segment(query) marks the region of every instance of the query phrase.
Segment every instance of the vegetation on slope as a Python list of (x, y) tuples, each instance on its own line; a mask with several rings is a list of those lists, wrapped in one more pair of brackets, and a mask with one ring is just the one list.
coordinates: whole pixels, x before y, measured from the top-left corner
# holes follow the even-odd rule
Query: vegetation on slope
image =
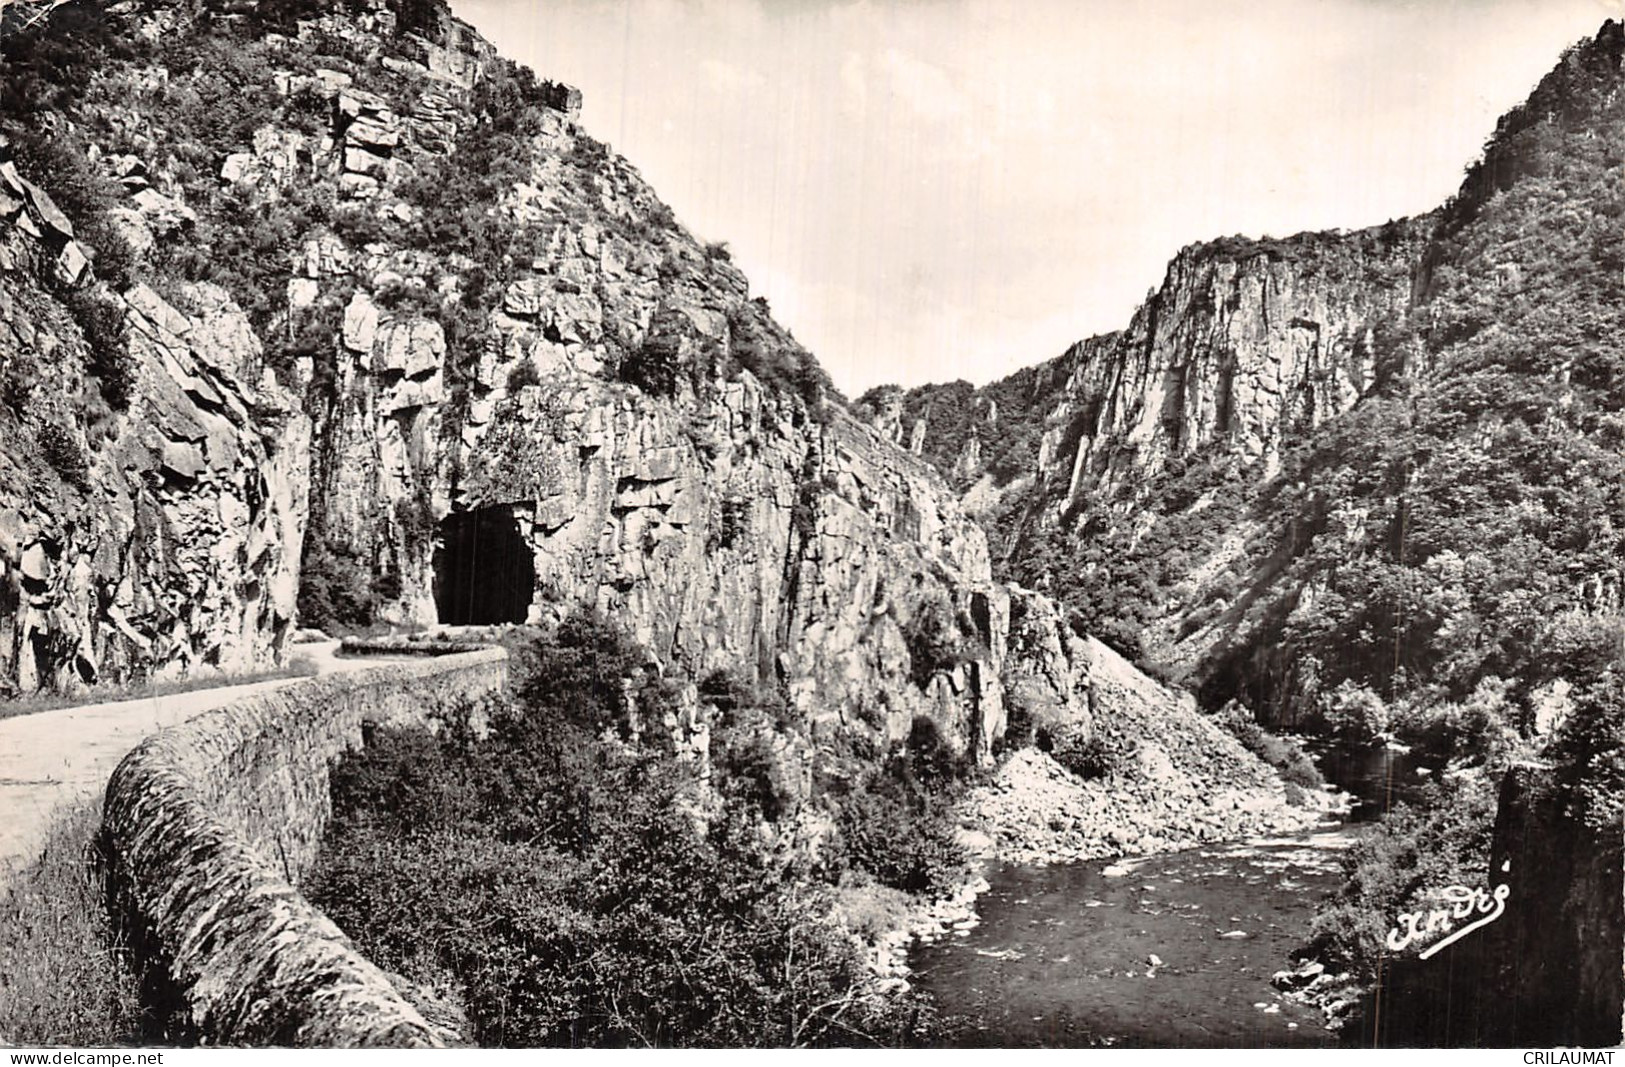
[[(1466, 773), (1387, 822), (1350, 860), (1349, 891), (1322, 919), (1321, 947), (1369, 972), (1380, 952), (1372, 917), (1406, 910), (1424, 884), (1481, 882), (1493, 802), (1487, 787), (1514, 758), (1542, 759), (1576, 819), (1595, 829), (1595, 848), (1618, 855), (1625, 777), (1619, 722), (1625, 542), (1625, 267), (1621, 63), (1625, 32), (1615, 23), (1568, 51), (1525, 103), (1503, 118), (1454, 199), (1417, 225), (1429, 227), (1408, 311), (1367, 323), (1375, 376), (1353, 409), (1313, 431), (1290, 434), (1279, 474), (1266, 481), (1223, 442), (1185, 455), (1117, 499), (1087, 492), (1059, 507), (1053, 480), (1015, 481), (997, 504), (989, 530), (1005, 574), (1065, 601), (1078, 626), (1100, 635), (1148, 668), (1197, 688), (1206, 708), (1249, 708), (1264, 720), (1324, 732), (1356, 746), (1399, 737), (1428, 763)], [(957, 383), (907, 393), (904, 433), (918, 416), (929, 419), (924, 453), (946, 472), (955, 468), (987, 394)], [(1325, 234), (1262, 242), (1222, 239), (1188, 253), (1220, 257), (1264, 256), (1315, 271), (1315, 249), (1399, 239), (1395, 225), (1354, 235)], [(1197, 634), (1173, 671), (1159, 671), (1158, 657)], [(1034, 411), (1000, 399), (998, 412)], [(1225, 716), (1246, 731), (1246, 714)]]
[(803, 741), (777, 700), (718, 675), (701, 685), (703, 698), (719, 710), (706, 755), (673, 738), (677, 687), (641, 678), (646, 654), (616, 626), (591, 615), (572, 617), (540, 638), (520, 663), (512, 697), (490, 709), (488, 732), (458, 717), (438, 731), (383, 730), (339, 767), (334, 780), (335, 813), (310, 895), (380, 964), (459, 999), (481, 1045), (787, 1046), (902, 1043), (921, 1040), (932, 1025), (929, 1007), (912, 995), (884, 992), (873, 983), (863, 946), (831, 917), (838, 895), (873, 882), (928, 896), (956, 885), (965, 859), (953, 842), (947, 792), (963, 771), (925, 727), (879, 765), (859, 766), (842, 789), (827, 782), (808, 791), (800, 781)]
[[(1001, 487), (1035, 468), (1049, 404), (1045, 389), (1050, 385), (1052, 364), (1025, 369), (980, 389), (963, 380), (942, 384), (930, 384), (903, 391), (894, 386), (875, 386), (856, 401), (859, 409), (871, 417), (890, 403), (899, 404), (903, 444), (909, 444), (917, 422), (925, 425), (921, 454), (959, 491), (965, 491), (985, 472)], [(981, 447), (981, 465), (975, 472), (963, 469), (959, 460), (973, 438)]]
[[(1235, 643), (1205, 681), (1207, 696), (1238, 692), (1255, 705), (1297, 709), (1353, 741), (1398, 734), (1434, 761), (1496, 773), (1518, 755), (1542, 757), (1575, 819), (1592, 828), (1593, 847), (1618, 857), (1625, 800), (1625, 735), (1620, 728), (1622, 624), (1620, 561), (1625, 555), (1625, 311), (1620, 228), (1625, 199), (1616, 176), (1625, 157), (1619, 84), (1625, 33), (1611, 22), (1597, 38), (1571, 49), (1525, 104), (1505, 118), (1444, 215), (1423, 267), (1420, 303), (1407, 318), (1380, 331), (1393, 372), (1359, 406), (1293, 454), (1254, 512), (1269, 523), (1271, 554), (1290, 560), (1282, 581), (1254, 606)], [(1350, 859), (1348, 890), (1322, 919), (1322, 942), (1369, 974), (1382, 949), (1367, 916), (1396, 914), (1430, 885), (1483, 883), (1492, 806), (1485, 774), (1400, 814)]]
[(0, 895), (6, 921), (0, 924), (0, 1043), (17, 1046), (53, 1046), (101, 1047), (147, 1043), (156, 1039), (154, 1016), (140, 1001), (139, 982), (127, 942), (110, 918), (104, 860), (99, 850), (100, 799), (65, 812), (46, 843), (41, 861), (14, 874)]

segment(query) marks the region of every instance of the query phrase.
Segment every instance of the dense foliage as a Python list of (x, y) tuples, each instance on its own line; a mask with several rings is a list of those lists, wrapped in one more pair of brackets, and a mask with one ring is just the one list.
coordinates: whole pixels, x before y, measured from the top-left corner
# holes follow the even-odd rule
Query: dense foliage
[[(1414, 904), (1425, 887), (1483, 882), (1498, 772), (1519, 756), (1538, 755), (1571, 815), (1589, 828), (1586, 848), (1620, 853), (1623, 732), (1619, 708), (1622, 636), (1620, 560), (1625, 556), (1625, 353), (1616, 341), (1625, 322), (1620, 230), (1625, 198), (1616, 176), (1625, 157), (1619, 82), (1625, 35), (1611, 23), (1600, 36), (1571, 50), (1525, 105), (1505, 118), (1457, 197), (1445, 210), (1420, 276), (1421, 305), (1404, 322), (1384, 324), (1381, 341), (1389, 369), (1374, 394), (1287, 459), (1282, 478), (1260, 499), (1259, 514), (1273, 517), (1272, 549), (1291, 559), (1281, 594), (1259, 605), (1249, 650), (1234, 646), (1212, 679), (1262, 704), (1296, 702), (1326, 729), (1354, 742), (1393, 734), (1411, 741), (1425, 757), (1468, 772), (1390, 819), (1349, 858), (1348, 888), (1320, 919), (1322, 947), (1370, 977), (1381, 954), (1376, 924)], [(1266, 662), (1282, 665), (1273, 678), (1257, 669)]]
[(912, 996), (883, 993), (872, 983), (860, 944), (830, 918), (835, 884), (859, 874), (919, 892), (939, 890), (963, 869), (940, 788), (961, 772), (926, 726), (847, 798), (829, 798), (840, 825), (832, 843), (809, 848), (804, 797), (782, 752), (795, 739), (782, 706), (724, 674), (707, 678), (700, 691), (718, 710), (709, 781), (660, 724), (673, 713), (674, 689), (651, 676), (644, 651), (619, 628), (594, 615), (576, 615), (541, 637), (522, 658), (513, 698), (493, 705), (484, 731), (464, 711), (438, 730), (380, 730), (334, 773), (335, 814), (311, 894), (374, 960), (428, 987), (453, 990), (482, 1045), (744, 1045), (887, 1044), (920, 1040), (931, 1012)]
[(1219, 711), (1217, 721), (1238, 738), (1244, 747), (1277, 770), (1285, 782), (1303, 789), (1318, 790), (1325, 785), (1325, 779), (1310, 756), (1296, 740), (1271, 733), (1260, 726), (1254, 717), (1238, 703), (1233, 702)]
[[(1219, 445), (1200, 452), (1174, 458), (1142, 487), (1145, 503), (1138, 523), (1125, 523), (1111, 500), (1088, 495), (1077, 500), (1058, 523), (1019, 530), (1000, 572), (1024, 585), (1051, 593), (1068, 606), (1078, 625), (1114, 647), (1149, 672), (1173, 683), (1185, 680), (1162, 670), (1141, 636), (1151, 621), (1164, 614), (1180, 613), (1187, 633), (1211, 622), (1235, 596), (1245, 560), (1213, 576), (1193, 590), (1180, 591), (1181, 582), (1207, 553), (1245, 517), (1254, 492), (1249, 476), (1235, 455)], [(1019, 511), (1026, 503), (1019, 495), (1005, 506), (1007, 512)]]
[[(874, 387), (857, 400), (857, 406), (869, 417), (894, 405), (898, 408), (904, 446), (911, 444), (916, 425), (923, 422), (922, 454), (957, 490), (966, 490), (985, 469), (1001, 487), (1030, 472), (1036, 465), (1047, 412), (1049, 391), (1053, 388), (1053, 363), (1023, 370), (978, 390), (965, 380), (916, 387), (905, 392), (893, 386)], [(959, 461), (973, 438), (980, 448), (980, 470), (966, 470)]]
[(1392, 955), (1383, 942), (1400, 913), (1439, 905), (1437, 900), (1425, 895), (1451, 885), (1477, 886), (1486, 884), (1491, 830), (1495, 813), (1495, 792), (1481, 777), (1442, 781), (1412, 804), (1401, 804), (1369, 832), (1363, 834), (1342, 860), (1344, 880), (1335, 898), (1316, 915), (1310, 951), (1332, 967), (1374, 977), (1384, 958)]

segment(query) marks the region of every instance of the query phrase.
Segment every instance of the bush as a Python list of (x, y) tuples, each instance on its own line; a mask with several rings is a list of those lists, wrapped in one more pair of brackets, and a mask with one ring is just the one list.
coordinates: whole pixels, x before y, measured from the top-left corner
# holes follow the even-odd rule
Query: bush
[(318, 402), (329, 387), (337, 385), (331, 376), (336, 371), (333, 362), (342, 313), (342, 303), (330, 300), (309, 308), (291, 311), (289, 329), (273, 331), (266, 341), (263, 359), (284, 385), (293, 384), (295, 369), (303, 358), (311, 361), (313, 386), (307, 398), (307, 404)]
[(1258, 724), (1246, 707), (1233, 700), (1215, 716), (1217, 722), (1240, 741), (1246, 749), (1277, 770), (1287, 785), (1318, 791), (1325, 785), (1325, 780), (1311, 757), (1296, 741), (1270, 733)]
[[(480, 1045), (798, 1046), (820, 1044), (881, 1044), (920, 1039), (915, 997), (875, 990), (857, 945), (827, 919), (831, 901), (802, 862), (765, 848), (750, 804), (730, 802), (710, 821), (696, 816), (699, 795), (691, 765), (607, 737), (600, 725), (619, 714), (626, 678), (635, 678), (647, 656), (621, 629), (595, 613), (581, 613), (536, 639), (515, 662), (517, 698), (490, 706), (486, 733), (474, 731), (466, 709), (447, 715), (439, 730), (380, 730), (335, 771), (333, 817), (310, 895), (376, 962), (424, 984), (454, 982)], [(707, 695), (736, 709), (749, 690), (727, 675), (711, 675), (701, 685)], [(747, 748), (739, 767), (749, 768), (761, 749)]]
[(100, 391), (110, 406), (117, 410), (127, 409), (137, 389), (137, 372), (135, 362), (129, 348), (128, 328), (122, 310), (111, 301), (81, 289), (70, 292), (64, 300), (83, 334), (86, 344), (85, 369), (97, 380)]
[(729, 360), (733, 365), (748, 370), (769, 389), (800, 397), (811, 415), (819, 419), (824, 399), (840, 395), (816, 358), (771, 320), (769, 308), (764, 298), (757, 298), (746, 304), (736, 306), (729, 313)]
[(358, 248), (385, 240), (389, 233), (376, 212), (365, 207), (351, 204), (339, 208), (333, 212), (331, 224), (335, 234), (352, 246)]
[(958, 840), (950, 806), (900, 779), (895, 773), (881, 773), (864, 789), (843, 798), (839, 818), (845, 862), (867, 872), (884, 885), (930, 898), (946, 896), (962, 883), (969, 860)]
[(398, 498), (393, 506), (396, 522), (408, 551), (423, 553), (434, 545), (436, 526), (433, 505), (427, 489), (420, 484), (411, 495)]
[(88, 462), (84, 450), (75, 434), (68, 428), (53, 422), (46, 422), (37, 427), (35, 434), (43, 458), (61, 477), (65, 483), (83, 490), (88, 488)]
[(1373, 745), (1389, 732), (1390, 714), (1386, 703), (1370, 689), (1351, 681), (1345, 681), (1321, 700), (1321, 715), (1328, 729), (1336, 736), (1349, 743), (1357, 745)]
[(620, 378), (653, 396), (670, 397), (676, 393), (681, 371), (680, 346), (676, 337), (669, 335), (652, 335), (643, 345), (631, 352), (622, 360), (619, 371)]
[(301, 566), (297, 605), (301, 625), (335, 633), (364, 629), (373, 624), (377, 605), (371, 570), (350, 552), (328, 546), (318, 535), (310, 534), (307, 538)]
[(708, 531), (708, 550), (713, 551), (720, 548), (732, 548), (745, 542), (750, 530), (750, 502), (740, 498), (729, 497), (720, 502), (713, 524)]
[(794, 777), (797, 768), (786, 766), (773, 742), (775, 735), (772, 722), (760, 712), (734, 712), (728, 723), (713, 732), (711, 748), (718, 789), (735, 809), (753, 812), (768, 822), (776, 822), (793, 811), (799, 799)]
[(440, 303), (438, 295), (425, 285), (398, 281), (392, 281), (382, 286), (373, 296), (374, 303), (381, 309), (401, 316), (416, 315), (434, 315), (439, 309)]
[(910, 675), (916, 685), (924, 691), (936, 674), (949, 671), (966, 659), (969, 646), (948, 603), (943, 598), (934, 598), (925, 602), (903, 626), (903, 634), (910, 656)]
[(1097, 731), (1086, 736), (1079, 732), (1072, 732), (1053, 739), (1048, 752), (1062, 766), (1084, 780), (1103, 778), (1129, 766), (1138, 754), (1138, 745), (1130, 740), (1109, 736)]
[(1331, 968), (1349, 967), (1366, 980), (1375, 976), (1382, 961), (1390, 955), (1383, 940), (1396, 915), (1423, 906), (1420, 894), (1447, 885), (1482, 885), (1486, 878), (1495, 810), (1495, 790), (1484, 780), (1475, 778), (1437, 782), (1414, 805), (1400, 804), (1344, 854), (1343, 865), (1344, 881), (1337, 895), (1322, 908), (1314, 920), (1312, 952)]
[(524, 388), (540, 384), (541, 377), (532, 359), (526, 358), (513, 366), (509, 372), (506, 384), (507, 391), (511, 394), (515, 394)]
[(955, 751), (943, 737), (937, 723), (927, 716), (919, 716), (914, 719), (904, 748), (909, 776), (920, 783), (928, 792), (941, 792), (966, 778), (971, 773), (972, 763), (963, 752)]
[(518, 702), (534, 714), (560, 718), (596, 730), (621, 722), (625, 711), (624, 701), (630, 680), (643, 671), (650, 658), (629, 632), (597, 611), (578, 611), (538, 638), (524, 654), (523, 680), (517, 687)]
[(5, 354), (4, 374), (0, 374), (0, 400), (19, 417), (26, 412), (41, 378), (39, 361), (32, 349), (19, 346)]

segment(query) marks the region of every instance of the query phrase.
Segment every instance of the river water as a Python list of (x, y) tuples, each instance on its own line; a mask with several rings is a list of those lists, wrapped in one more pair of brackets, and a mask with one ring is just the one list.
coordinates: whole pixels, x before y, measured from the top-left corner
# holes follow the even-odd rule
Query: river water
[(978, 901), (979, 924), (912, 951), (916, 985), (932, 994), (943, 1012), (973, 1020), (966, 1043), (1002, 1047), (1069, 1047), (1099, 1045), (1131, 1047), (1324, 1047), (1337, 1043), (1316, 1011), (1284, 999), (1268, 982), (1307, 938), (1318, 903), (1339, 884), (1340, 858), (1366, 823), (1417, 786), (1414, 768), (1402, 754), (1382, 749), (1368, 752), (1325, 752), (1319, 760), (1328, 778), (1360, 800), (1349, 817), (1299, 835), (1208, 846), (1150, 857), (1049, 866), (1001, 865), (986, 872), (991, 887)]

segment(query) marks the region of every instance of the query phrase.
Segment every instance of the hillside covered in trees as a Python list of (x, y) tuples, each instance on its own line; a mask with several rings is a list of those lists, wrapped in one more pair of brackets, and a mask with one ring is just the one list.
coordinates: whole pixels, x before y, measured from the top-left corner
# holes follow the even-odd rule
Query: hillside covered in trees
[[(1625, 669), (1625, 244), (1623, 28), (1612, 22), (1566, 52), (1525, 102), (1502, 118), (1454, 198), (1429, 215), (1363, 231), (1260, 240), (1228, 239), (1186, 248), (1126, 331), (1081, 342), (1061, 357), (978, 391), (960, 383), (863, 398), (878, 418), (882, 407), (959, 488), (992, 537), (996, 570), (1061, 600), (1079, 627), (1096, 632), (1154, 672), (1189, 686), (1212, 711), (1235, 702), (1264, 722), (1328, 734), (1359, 746), (1396, 738), (1452, 771), (1426, 814), (1397, 819), (1324, 931), (1333, 951), (1361, 955), (1368, 974), (1380, 952), (1371, 917), (1413, 897), (1424, 877), (1407, 873), (1425, 855), (1464, 885), (1486, 878), (1495, 786), (1508, 766), (1530, 764), (1557, 798), (1548, 832), (1618, 874), (1625, 785), (1622, 673)], [(1589, 887), (1603, 915), (1620, 911), (1617, 876)], [(1617, 921), (1597, 951), (1619, 953)], [(998, 447), (1024, 452), (1015, 471)]]

